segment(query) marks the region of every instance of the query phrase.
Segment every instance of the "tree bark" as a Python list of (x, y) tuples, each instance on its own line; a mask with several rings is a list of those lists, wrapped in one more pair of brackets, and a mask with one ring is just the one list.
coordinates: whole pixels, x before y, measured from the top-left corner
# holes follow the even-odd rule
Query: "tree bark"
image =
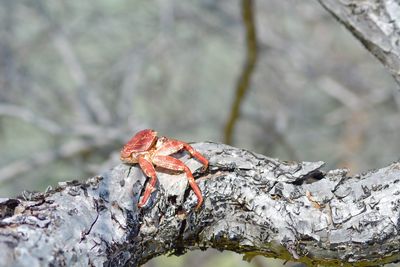
[(381, 61), (384, 66), (388, 69), (398, 83), (400, 83), (400, 2), (392, 0), (370, 1), (372, 0), (318, 0), (321, 4), (357, 38), (361, 41), (366, 48)]
[(187, 164), (194, 173), (204, 196), (204, 203), (199, 211), (193, 210), (198, 200), (187, 185), (186, 175), (157, 171), (159, 182), (147, 205), (141, 209), (137, 208), (138, 200), (143, 190), (146, 178), (137, 166), (121, 164), (107, 172), (83, 182), (74, 181), (61, 183), (57, 188), (48, 190), (44, 193), (25, 194), (25, 199), (0, 199), (0, 264), (4, 266), (101, 266), (137, 266), (156, 256), (169, 253), (180, 255), (188, 250), (212, 248), (235, 251), (242, 254), (249, 260), (256, 255), (299, 261), (312, 265), (357, 265), (369, 266), (398, 261), (400, 257), (400, 163), (396, 162), (384, 168), (349, 177), (343, 169), (327, 171), (320, 170), (324, 162), (288, 162), (270, 158), (245, 150), (214, 143), (199, 143), (192, 145), (210, 160), (210, 168), (205, 172), (200, 172), (201, 164), (184, 153), (175, 155)]

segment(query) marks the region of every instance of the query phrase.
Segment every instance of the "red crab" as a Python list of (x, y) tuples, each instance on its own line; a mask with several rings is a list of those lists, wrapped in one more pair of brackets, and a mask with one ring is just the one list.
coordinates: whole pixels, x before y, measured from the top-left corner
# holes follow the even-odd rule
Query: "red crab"
[(140, 208), (144, 206), (154, 189), (157, 179), (156, 173), (154, 165), (170, 170), (185, 172), (190, 185), (197, 197), (198, 201), (196, 208), (197, 209), (202, 205), (203, 199), (201, 192), (189, 168), (181, 161), (169, 155), (171, 155), (183, 149), (187, 150), (191, 155), (201, 162), (204, 166), (203, 171), (207, 169), (208, 165), (208, 160), (202, 155), (188, 144), (184, 142), (164, 137), (157, 137), (157, 132), (151, 129), (147, 129), (139, 132), (124, 146), (120, 154), (121, 161), (131, 164), (138, 163), (140, 167), (146, 176), (150, 177), (150, 180), (146, 188), (142, 199), (139, 201), (138, 206)]

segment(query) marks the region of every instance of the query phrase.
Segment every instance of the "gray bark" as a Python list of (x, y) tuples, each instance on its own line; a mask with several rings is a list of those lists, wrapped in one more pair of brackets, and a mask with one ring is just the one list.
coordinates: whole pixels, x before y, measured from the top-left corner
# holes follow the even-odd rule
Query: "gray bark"
[(390, 72), (398, 83), (400, 83), (400, 2), (395, 0), (383, 0), (379, 1), (363, 0), (319, 0), (319, 2), (355, 36), (359, 39), (370, 52), (377, 57)]
[(180, 255), (188, 250), (212, 248), (235, 251), (244, 254), (245, 260), (257, 255), (299, 261), (312, 265), (351, 265), (356, 263), (365, 266), (369, 266), (398, 261), (400, 257), (400, 163), (396, 162), (384, 168), (349, 177), (343, 169), (327, 171), (321, 170), (323, 162), (287, 162), (266, 157), (249, 151), (215, 143), (199, 143), (192, 145), (210, 160), (210, 169), (204, 173), (200, 172), (201, 164), (183, 153), (176, 155), (191, 168), (204, 195), (204, 204), (198, 212), (194, 210), (197, 200), (193, 192), (189, 189), (184, 175), (157, 171), (159, 182), (146, 207), (139, 210), (136, 206), (145, 184), (146, 178), (138, 167), (121, 164), (107, 172), (83, 182), (66, 182), (44, 193), (25, 194), (25, 199), (0, 199), (0, 264), (4, 266), (88, 266), (137, 266), (158, 255), (169, 253)]

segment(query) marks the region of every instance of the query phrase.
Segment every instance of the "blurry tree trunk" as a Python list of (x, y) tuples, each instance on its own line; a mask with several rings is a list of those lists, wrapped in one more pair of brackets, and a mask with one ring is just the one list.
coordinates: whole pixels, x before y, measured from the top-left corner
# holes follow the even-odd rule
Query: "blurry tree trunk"
[(232, 145), (234, 136), (234, 130), (240, 116), (240, 111), (245, 98), (250, 88), (251, 82), (251, 78), (255, 70), (258, 56), (258, 48), (254, 12), (254, 0), (241, 0), (242, 19), (246, 34), (246, 55), (245, 62), (240, 75), (236, 84), (234, 99), (231, 106), (229, 116), (224, 128), (224, 142), (229, 145)]
[(193, 210), (198, 200), (187, 186), (185, 175), (158, 172), (159, 184), (147, 206), (139, 210), (136, 206), (146, 180), (138, 166), (119, 165), (106, 173), (83, 182), (66, 182), (44, 193), (24, 194), (25, 199), (0, 199), (0, 245), (1, 264), (5, 266), (45, 266), (78, 265), (137, 266), (156, 256), (169, 253), (180, 255), (188, 250), (214, 248), (242, 253), (247, 260), (259, 255), (303, 262), (313, 266), (322, 265), (362, 263), (365, 267), (399, 260), (400, 237), (398, 233), (400, 220), (400, 163), (349, 178), (344, 170), (321, 171), (322, 162), (285, 162), (226, 145), (210, 143), (200, 143), (193, 146), (210, 159), (210, 169), (204, 173), (200, 172), (201, 164), (185, 154), (177, 154), (194, 172), (205, 199), (203, 207), (197, 212)]

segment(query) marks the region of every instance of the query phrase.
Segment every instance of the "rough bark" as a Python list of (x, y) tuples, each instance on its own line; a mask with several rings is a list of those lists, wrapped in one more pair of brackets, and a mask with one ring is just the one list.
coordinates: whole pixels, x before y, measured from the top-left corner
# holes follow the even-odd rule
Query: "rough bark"
[(398, 83), (400, 83), (400, 2), (393, 0), (383, 0), (379, 1), (363, 0), (318, 0), (322, 5), (351, 32), (357, 37), (372, 54), (375, 55), (390, 72)]
[(215, 143), (199, 143), (193, 145), (210, 160), (210, 169), (204, 173), (199, 172), (200, 163), (184, 154), (177, 154), (194, 172), (205, 199), (202, 207), (198, 212), (194, 210), (197, 200), (188, 186), (184, 175), (168, 173), (158, 169), (159, 183), (147, 206), (139, 210), (136, 206), (147, 179), (136, 165), (131, 166), (122, 164), (103, 174), (82, 182), (75, 181), (62, 183), (56, 188), (43, 193), (24, 194), (26, 199), (0, 199), (0, 264), (6, 266), (85, 266), (89, 265), (126, 266), (137, 266), (156, 256), (168, 253), (181, 254), (188, 250), (212, 248), (242, 252), (247, 260), (256, 255), (301, 261), (310, 264), (371, 266), (400, 260), (400, 163), (396, 162), (384, 168), (349, 177), (343, 169), (327, 171), (320, 170), (324, 162), (287, 162), (266, 157), (249, 151)]

